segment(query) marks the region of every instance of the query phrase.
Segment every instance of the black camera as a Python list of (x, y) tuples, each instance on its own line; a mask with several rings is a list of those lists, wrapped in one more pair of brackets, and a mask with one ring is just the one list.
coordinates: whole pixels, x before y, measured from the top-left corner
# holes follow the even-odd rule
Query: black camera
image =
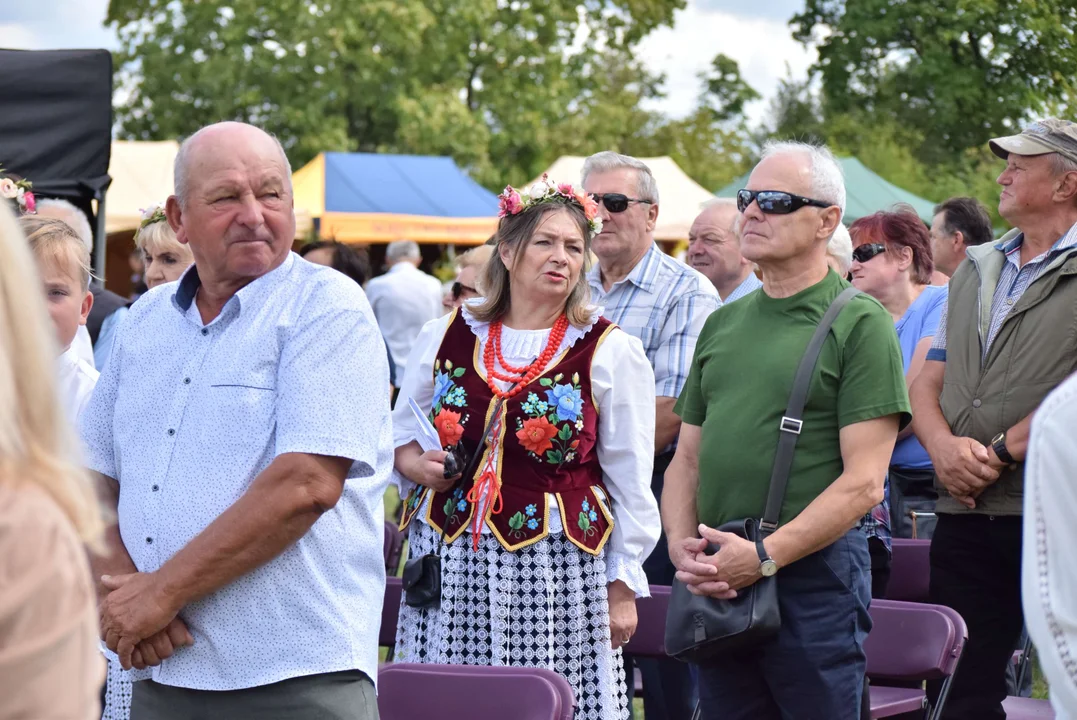
[(467, 468), (467, 459), (466, 452), (461, 442), (447, 448), (447, 455), (444, 461), (444, 478), (449, 479), (461, 474)]

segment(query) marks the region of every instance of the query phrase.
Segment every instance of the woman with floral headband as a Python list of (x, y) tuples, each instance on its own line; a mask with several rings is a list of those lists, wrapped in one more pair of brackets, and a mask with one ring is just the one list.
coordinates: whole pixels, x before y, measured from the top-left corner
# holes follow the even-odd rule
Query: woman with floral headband
[[(593, 235), (601, 229), (595, 201), (569, 185), (556, 185), (545, 178), (527, 191), (504, 190), (495, 248), (481, 283), (486, 295), (425, 326), (412, 351), (394, 413), (395, 477), (405, 498), (400, 528), (409, 528), (409, 563), (440, 557), (440, 599), (421, 604), (407, 594), (401, 605), (396, 659), (407, 662), (547, 667), (561, 673), (573, 687), (581, 720), (620, 720), (630, 715), (620, 649), (636, 629), (635, 598), (649, 593), (642, 565), (658, 539), (660, 519), (650, 486), (653, 457), (654, 416), (653, 373), (639, 341), (612, 325), (591, 305), (585, 273)], [(424, 452), (417, 439), (423, 436), (412, 402), (426, 414), (441, 447)]]
[(189, 246), (179, 242), (165, 216), (163, 203), (150, 207), (142, 212), (142, 220), (134, 238), (136, 246), (143, 256), (144, 267), (143, 278), (149, 290), (161, 284), (178, 280), (185, 270), (195, 262)]

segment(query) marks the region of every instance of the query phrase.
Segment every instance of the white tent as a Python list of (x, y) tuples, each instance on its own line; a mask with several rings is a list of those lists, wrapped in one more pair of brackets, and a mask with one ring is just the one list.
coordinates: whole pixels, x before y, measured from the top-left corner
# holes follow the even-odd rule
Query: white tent
[(105, 206), (107, 234), (138, 229), (141, 218), (141, 209), (166, 200), (173, 190), (173, 162), (178, 150), (178, 143), (174, 141), (146, 142), (133, 141), (114, 141), (111, 145), (111, 155), (109, 170), (112, 182), (107, 191)]
[[(715, 195), (695, 182), (668, 156), (649, 158), (638, 158), (649, 167), (656, 180), (659, 192), (659, 214), (654, 235), (656, 240), (665, 241), (687, 240), (690, 227), (704, 204), (715, 199)], [(546, 172), (553, 181), (579, 184), (585, 158), (577, 156), (561, 156)]]

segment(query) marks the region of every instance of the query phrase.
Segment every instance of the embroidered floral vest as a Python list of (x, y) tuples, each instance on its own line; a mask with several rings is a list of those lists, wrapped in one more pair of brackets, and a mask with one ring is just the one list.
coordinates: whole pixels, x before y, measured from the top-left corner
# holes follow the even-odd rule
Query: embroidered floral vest
[[(613, 520), (596, 450), (598, 414), (591, 387), (591, 361), (598, 346), (615, 326), (602, 317), (531, 384), (503, 404), (495, 449), (502, 504), (499, 512), (488, 512), (485, 522), (505, 549), (514, 551), (539, 541), (549, 534), (550, 497), (555, 498), (565, 536), (582, 550), (597, 556), (612, 531)], [(477, 338), (458, 310), (449, 324), (434, 363), (434, 399), (429, 415), (445, 448), (462, 440), (469, 454), (477, 447), (497, 400), (487, 385)], [(467, 478), (454, 491), (435, 493), (430, 488), (416, 487), (405, 500), (400, 527), (406, 529), (428, 496), (427, 522), (440, 533), (445, 527), (446, 542), (453, 542), (469, 527), (475, 507), (465, 499), (485, 463), (494, 438), (492, 430), (474, 477)]]

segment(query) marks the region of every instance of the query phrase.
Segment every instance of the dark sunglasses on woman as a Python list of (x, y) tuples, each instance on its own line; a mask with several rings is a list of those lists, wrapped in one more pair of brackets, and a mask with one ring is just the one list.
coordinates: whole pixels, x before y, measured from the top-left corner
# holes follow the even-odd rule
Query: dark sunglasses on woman
[(881, 253), (886, 252), (886, 245), (879, 243), (871, 243), (858, 246), (853, 250), (852, 255), (854, 261), (862, 264), (867, 262)]
[(605, 206), (608, 211), (615, 214), (625, 212), (631, 203), (640, 203), (653, 204), (652, 201), (642, 199), (630, 198), (624, 194), (616, 193), (609, 193), (605, 194), (593, 194), (592, 197), (598, 202)]
[(757, 191), (745, 189), (740, 189), (737, 194), (737, 203), (738, 211), (742, 213), (755, 201), (763, 213), (780, 215), (792, 213), (806, 206), (813, 206), (823, 208), (831, 207), (833, 203), (813, 199), (781, 191), (761, 190)]
[(472, 296), (478, 296), (479, 294), (475, 288), (464, 285), (458, 281), (455, 281), (451, 287), (451, 293), (454, 300), (459, 300), (465, 291), (472, 294)]

